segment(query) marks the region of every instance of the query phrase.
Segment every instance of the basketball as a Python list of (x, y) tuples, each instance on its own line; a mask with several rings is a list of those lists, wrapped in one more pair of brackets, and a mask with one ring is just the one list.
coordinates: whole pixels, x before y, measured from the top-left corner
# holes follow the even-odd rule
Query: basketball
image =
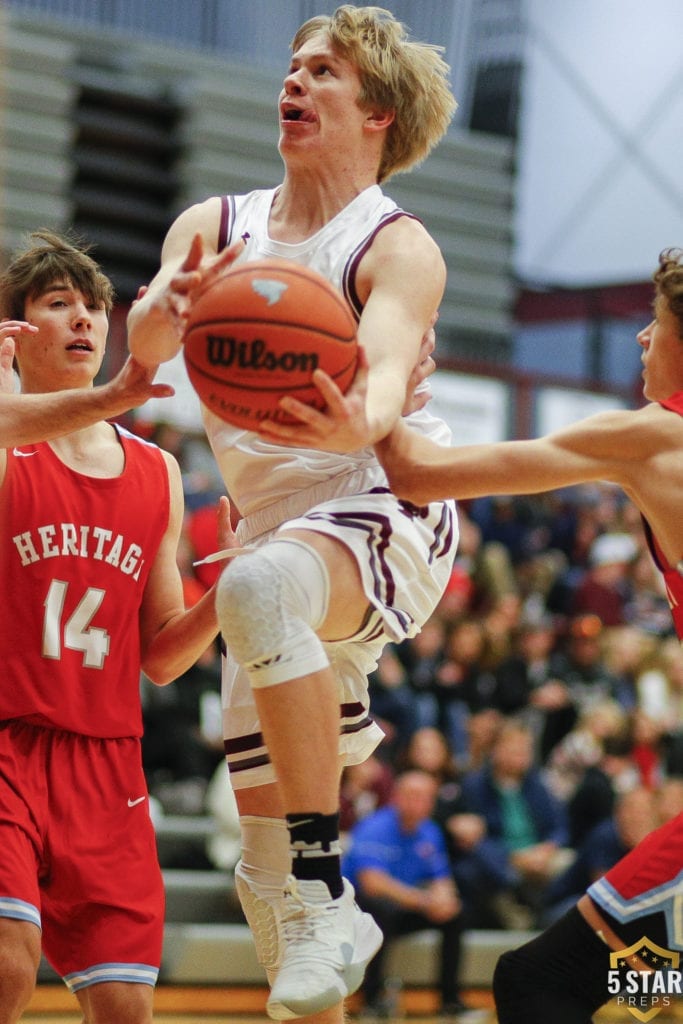
[(220, 418), (237, 427), (253, 430), (264, 420), (286, 423), (296, 422), (277, 406), (281, 396), (290, 395), (321, 410), (325, 404), (312, 382), (312, 373), (317, 367), (327, 372), (344, 393), (354, 377), (357, 360), (356, 323), (342, 295), (319, 273), (288, 260), (270, 259), (238, 264), (201, 293), (192, 306), (184, 334), (184, 357), (190, 381), (204, 405)]

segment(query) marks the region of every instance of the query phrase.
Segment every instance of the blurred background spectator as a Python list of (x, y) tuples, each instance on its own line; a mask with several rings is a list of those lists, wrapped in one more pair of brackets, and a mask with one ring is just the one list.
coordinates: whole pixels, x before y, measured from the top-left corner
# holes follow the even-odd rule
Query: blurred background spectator
[(487, 833), (456, 866), (456, 877), (461, 879), (463, 889), (477, 894), (477, 905), (486, 923), (479, 926), (517, 927), (534, 927), (545, 887), (566, 865), (573, 855), (567, 847), (569, 837), (566, 810), (544, 782), (534, 758), (534, 738), (527, 726), (512, 719), (502, 725), (494, 742), (490, 757), (482, 769), (465, 773), (462, 780), (463, 809), (484, 818)]
[(630, 596), (629, 584), (632, 564), (638, 553), (638, 546), (632, 536), (626, 533), (605, 533), (594, 539), (589, 552), (589, 569), (574, 591), (571, 603), (571, 610), (574, 615), (597, 614), (605, 626), (618, 626), (626, 621), (625, 609)]
[(345, 768), (342, 774), (340, 793), (340, 831), (344, 837), (362, 819), (390, 801), (394, 782), (394, 773), (391, 767), (374, 754), (360, 764), (350, 765)]
[(461, 903), (455, 887), (441, 829), (431, 820), (438, 789), (437, 778), (423, 771), (410, 769), (397, 777), (391, 804), (366, 817), (352, 829), (342, 871), (354, 885), (359, 906), (373, 915), (383, 932), (385, 942), (368, 966), (362, 988), (366, 1010), (372, 1015), (387, 1016), (396, 1009), (387, 1002), (384, 971), (387, 953), (398, 936), (428, 929), (438, 929), (442, 938), (435, 982), (439, 994), (441, 1015), (454, 1016), (467, 1009), (460, 998), (459, 977), (462, 926)]
[(549, 883), (545, 896), (547, 907), (539, 917), (542, 928), (561, 916), (585, 893), (586, 889), (631, 850), (653, 829), (661, 823), (652, 792), (644, 787), (637, 787), (619, 796), (611, 814), (593, 827), (579, 844), (576, 858), (566, 870)]
[(368, 677), (370, 703), (373, 716), (384, 731), (384, 738), (378, 750), (378, 754), (383, 760), (393, 763), (405, 748), (413, 732), (419, 723), (419, 711), (414, 691), (409, 684), (409, 674), (398, 655), (396, 647), (390, 644), (382, 651), (376, 670)]
[(569, 802), (584, 781), (587, 770), (600, 765), (603, 759), (606, 741), (626, 734), (629, 722), (627, 712), (614, 699), (607, 699), (582, 712), (576, 725), (550, 752), (544, 776), (553, 793), (565, 803)]

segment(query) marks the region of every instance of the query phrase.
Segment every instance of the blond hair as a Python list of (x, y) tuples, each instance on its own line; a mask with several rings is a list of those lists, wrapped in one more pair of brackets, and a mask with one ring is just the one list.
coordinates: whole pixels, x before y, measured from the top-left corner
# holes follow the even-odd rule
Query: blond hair
[(330, 15), (311, 18), (300, 27), (292, 42), (292, 50), (296, 51), (315, 34), (326, 33), (334, 50), (357, 68), (362, 83), (358, 103), (361, 108), (394, 113), (394, 120), (389, 127), (377, 179), (380, 183), (394, 174), (407, 171), (425, 159), (447, 130), (457, 106), (448, 81), (449, 67), (442, 58), (443, 47), (409, 40), (406, 29), (389, 11), (379, 7), (356, 7), (345, 3)]

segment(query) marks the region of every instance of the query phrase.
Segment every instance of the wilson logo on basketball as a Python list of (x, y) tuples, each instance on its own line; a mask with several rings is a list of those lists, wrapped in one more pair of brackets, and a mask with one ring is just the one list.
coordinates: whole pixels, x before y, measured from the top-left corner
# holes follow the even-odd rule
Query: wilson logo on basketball
[(320, 273), (290, 260), (272, 259), (241, 262), (207, 287), (191, 305), (183, 336), (183, 352), (189, 378), (204, 406), (226, 422), (249, 431), (264, 419), (290, 423), (298, 422), (280, 407), (281, 398), (287, 394), (317, 409), (325, 408), (325, 400), (313, 380), (315, 370), (324, 370), (343, 393), (349, 388), (356, 371), (358, 355), (356, 319), (342, 294)]
[(269, 349), (265, 341), (258, 339), (244, 341), (228, 336), (207, 334), (207, 361), (213, 367), (237, 367), (244, 369), (310, 373), (318, 367), (318, 356), (317, 352), (275, 351)]

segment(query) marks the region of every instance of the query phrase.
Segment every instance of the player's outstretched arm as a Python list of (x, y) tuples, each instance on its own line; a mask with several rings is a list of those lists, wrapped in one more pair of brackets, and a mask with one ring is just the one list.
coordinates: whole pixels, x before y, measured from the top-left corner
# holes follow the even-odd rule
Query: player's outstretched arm
[(119, 373), (109, 383), (93, 388), (83, 388), (39, 394), (8, 393), (3, 386), (0, 390), (0, 448), (4, 449), (53, 439), (103, 420), (116, 417), (142, 404), (152, 397), (170, 397), (174, 392), (170, 385), (152, 382), (156, 368), (147, 368), (129, 359)]
[(192, 206), (178, 217), (169, 230), (162, 248), (160, 269), (150, 284), (132, 305), (128, 319), (128, 339), (130, 352), (144, 365), (157, 365), (174, 357), (180, 349), (183, 332), (194, 297), (225, 271), (244, 247), (241, 240), (220, 254), (216, 252), (220, 220), (220, 199), (213, 198)]
[(437, 445), (399, 421), (388, 436), (375, 444), (375, 451), (386, 472), (391, 487), (398, 496), (420, 505), (452, 497), (464, 499), (488, 495), (537, 493), (589, 481), (606, 480), (625, 486), (629, 484), (634, 471), (649, 455), (655, 444), (648, 441), (649, 432), (642, 429), (642, 413), (616, 412), (596, 415), (555, 433), (539, 439), (447, 448)]

